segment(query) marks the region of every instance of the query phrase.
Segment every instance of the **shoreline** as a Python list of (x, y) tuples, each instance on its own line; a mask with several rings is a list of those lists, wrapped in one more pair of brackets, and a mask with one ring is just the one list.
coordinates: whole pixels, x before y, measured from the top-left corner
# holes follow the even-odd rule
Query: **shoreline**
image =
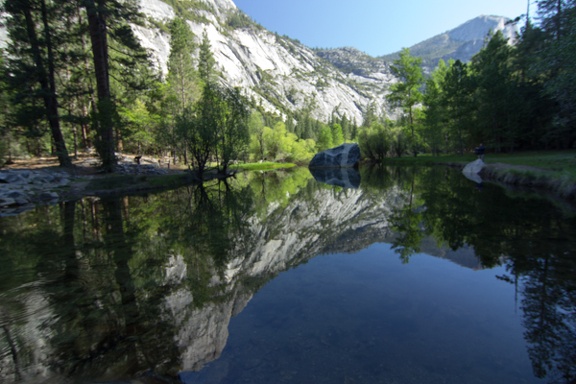
[[(512, 155), (504, 156), (491, 155), (489, 162), (484, 161), (484, 167), (477, 173), (485, 182), (492, 182), (511, 187), (530, 189), (534, 193), (552, 194), (572, 204), (576, 203), (576, 177), (573, 170), (576, 169), (576, 152), (568, 150), (562, 159), (548, 159), (549, 153), (540, 153), (518, 154), (524, 158), (520, 159)], [(452, 156), (443, 161), (441, 157), (397, 158), (387, 159), (381, 163), (384, 165), (407, 166), (447, 166), (463, 170), (466, 165), (475, 161), (476, 157), (466, 156)], [(525, 161), (529, 157), (531, 161)]]
[[(103, 198), (153, 193), (225, 178), (214, 171), (208, 171), (202, 181), (189, 170), (160, 168), (147, 165), (143, 167), (132, 164), (125, 166), (124, 171), (108, 174), (100, 173), (97, 167), (73, 165), (73, 168), (67, 169), (49, 164), (38, 163), (29, 167), (12, 167), (0, 168), (0, 216), (16, 215), (40, 205), (78, 200), (84, 197), (94, 197)], [(532, 166), (497, 162), (485, 164), (478, 173), (483, 182), (492, 182), (507, 187), (531, 191), (537, 194), (561, 199), (570, 204), (576, 203), (576, 183), (569, 177), (560, 172)], [(403, 159), (400, 161), (383, 162), (383, 165), (408, 166), (420, 165), (429, 166), (447, 166), (463, 170), (467, 161), (440, 161), (436, 158), (426, 162)], [(41, 175), (52, 175), (56, 180), (38, 182), (28, 175), (28, 184), (10, 185), (6, 178), (6, 174), (27, 173), (34, 176)], [(234, 176), (232, 172), (225, 177)]]
[[(499, 163), (486, 163), (482, 169), (478, 174), (482, 179), (483, 182), (490, 182), (497, 183), (504, 186), (528, 189), (534, 192), (538, 192), (544, 194), (552, 194), (567, 201), (572, 204), (576, 203), (576, 183), (558, 177), (556, 172), (536, 167), (520, 165), (507, 164), (498, 162)], [(455, 167), (463, 170), (466, 164), (450, 162), (446, 163), (438, 162), (434, 165)]]

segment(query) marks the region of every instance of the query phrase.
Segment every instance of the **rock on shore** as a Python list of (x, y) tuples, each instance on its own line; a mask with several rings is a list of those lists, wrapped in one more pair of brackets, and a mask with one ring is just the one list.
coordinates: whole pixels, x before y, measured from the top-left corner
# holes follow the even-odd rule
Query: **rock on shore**
[(60, 200), (60, 195), (59, 191), (70, 184), (70, 176), (66, 171), (42, 170), (24, 170), (13, 169), (0, 171), (0, 215), (6, 215), (17, 214), (28, 209), (32, 206), (38, 204), (54, 204)]

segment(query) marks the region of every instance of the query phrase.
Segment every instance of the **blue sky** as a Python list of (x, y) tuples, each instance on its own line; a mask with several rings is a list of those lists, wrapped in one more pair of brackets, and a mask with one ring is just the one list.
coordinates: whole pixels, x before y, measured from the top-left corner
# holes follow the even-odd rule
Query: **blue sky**
[[(484, 15), (494, 15), (514, 18), (527, 12), (527, 0), (367, 0), (233, 0), (237, 6), (254, 20), (269, 30), (298, 40), (310, 47), (330, 48), (346, 46), (352, 46), (373, 56), (377, 56), (395, 52), (404, 47), (409, 47), (426, 39), (454, 28), (477, 16)], [(535, 12), (535, 5), (531, 5), (531, 13)]]

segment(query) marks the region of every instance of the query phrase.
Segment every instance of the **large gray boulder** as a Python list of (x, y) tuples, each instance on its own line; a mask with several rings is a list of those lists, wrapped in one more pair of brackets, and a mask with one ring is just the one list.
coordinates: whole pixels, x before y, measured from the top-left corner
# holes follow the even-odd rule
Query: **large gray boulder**
[(360, 149), (357, 143), (346, 143), (334, 148), (323, 151), (316, 154), (309, 164), (309, 168), (348, 168), (357, 166), (360, 160)]

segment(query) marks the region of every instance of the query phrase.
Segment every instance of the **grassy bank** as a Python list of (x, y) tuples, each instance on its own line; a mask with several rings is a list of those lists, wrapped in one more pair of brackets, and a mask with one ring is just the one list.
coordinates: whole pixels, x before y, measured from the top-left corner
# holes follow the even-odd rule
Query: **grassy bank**
[(235, 170), (244, 171), (262, 171), (278, 169), (284, 169), (291, 168), (296, 166), (296, 164), (290, 163), (265, 162), (264, 162), (260, 162), (256, 163), (244, 163), (232, 166), (231, 169)]
[[(486, 166), (481, 174), (486, 179), (514, 185), (546, 189), (571, 200), (576, 200), (576, 150), (550, 151), (522, 152), (507, 154), (487, 154), (484, 159)], [(423, 155), (416, 157), (388, 158), (383, 164), (396, 165), (425, 165), (442, 164), (463, 166), (472, 161), (476, 160), (476, 156), (470, 154), (461, 156), (455, 155), (437, 156)]]

